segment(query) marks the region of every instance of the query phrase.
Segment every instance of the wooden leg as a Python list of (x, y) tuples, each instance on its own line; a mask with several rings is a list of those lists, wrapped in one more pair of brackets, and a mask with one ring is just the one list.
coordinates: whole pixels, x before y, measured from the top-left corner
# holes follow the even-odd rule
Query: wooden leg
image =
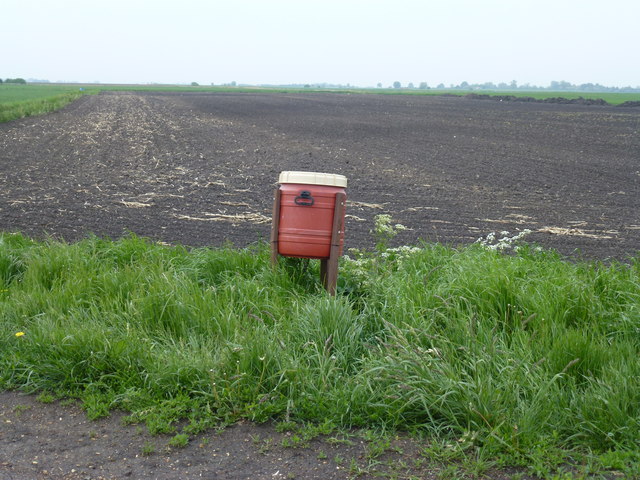
[(336, 292), (338, 272), (338, 257), (337, 256), (331, 257), (328, 260), (326, 279), (325, 286), (330, 295), (335, 296)]
[(272, 218), (272, 226), (270, 242), (271, 246), (271, 262), (273, 266), (277, 265), (278, 261), (278, 244), (279, 228), (280, 208), (281, 192), (279, 188), (276, 188), (274, 195), (274, 200)]
[(320, 275), (322, 284), (325, 289), (327, 289), (327, 281), (328, 259), (321, 259), (320, 262)]
[(326, 281), (323, 282), (330, 295), (335, 295), (336, 291), (338, 274), (338, 262), (340, 254), (340, 238), (343, 232), (342, 231), (346, 205), (346, 195), (343, 193), (336, 194), (331, 243), (330, 255), (326, 262)]

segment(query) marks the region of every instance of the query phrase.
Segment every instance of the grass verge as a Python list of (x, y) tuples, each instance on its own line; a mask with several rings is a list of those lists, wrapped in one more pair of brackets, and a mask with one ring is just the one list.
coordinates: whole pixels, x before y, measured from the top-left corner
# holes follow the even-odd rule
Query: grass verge
[(640, 261), (631, 258), (629, 264), (570, 263), (551, 252), (524, 247), (510, 256), (477, 244), (460, 250), (429, 243), (415, 248), (388, 249), (381, 236), (375, 250), (342, 259), (338, 297), (330, 298), (319, 286), (318, 264), (285, 258), (276, 270), (271, 268), (266, 244), (244, 249), (192, 249), (162, 246), (133, 236), (116, 241), (92, 238), (73, 244), (33, 241), (15, 233), (0, 235), (0, 388), (53, 393), (80, 398), (89, 416), (96, 419), (115, 408), (129, 410), (131, 422), (145, 422), (152, 432), (173, 432), (178, 419), (187, 419), (186, 435), (243, 418), (259, 421), (274, 419), (342, 428), (361, 427), (387, 431), (407, 431), (430, 439), (425, 454), (436, 459), (490, 458), (502, 465), (523, 465), (543, 475), (569, 464), (636, 475), (640, 473), (640, 280)]

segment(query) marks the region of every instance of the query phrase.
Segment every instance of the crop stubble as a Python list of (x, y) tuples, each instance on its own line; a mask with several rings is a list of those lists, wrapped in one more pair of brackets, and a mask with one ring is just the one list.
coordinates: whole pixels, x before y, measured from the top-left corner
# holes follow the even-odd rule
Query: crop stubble
[(344, 174), (349, 178), (346, 247), (367, 247), (373, 243), (369, 232), (376, 214), (387, 213), (409, 228), (396, 238), (397, 243), (415, 243), (419, 238), (453, 244), (470, 243), (492, 231), (532, 229), (531, 240), (571, 255), (578, 250), (587, 258), (625, 258), (640, 250), (640, 111), (636, 108), (487, 101), (455, 97), (419, 97), (331, 94), (135, 93), (112, 92), (83, 98), (59, 112), (0, 125), (0, 228), (40, 237), (49, 234), (72, 241), (91, 233), (118, 238), (128, 230), (163, 242), (193, 245), (219, 245), (228, 240), (239, 246), (268, 238), (273, 190), (281, 170), (310, 170)]

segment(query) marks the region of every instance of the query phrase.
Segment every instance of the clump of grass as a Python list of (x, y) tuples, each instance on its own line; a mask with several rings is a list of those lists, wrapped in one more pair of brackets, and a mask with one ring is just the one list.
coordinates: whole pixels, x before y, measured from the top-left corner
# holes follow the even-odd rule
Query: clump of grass
[(91, 417), (99, 417), (116, 407), (130, 411), (129, 422), (144, 422), (152, 433), (173, 432), (178, 421), (186, 418), (190, 434), (242, 418), (385, 430), (410, 430), (438, 441), (447, 457), (479, 451), (482, 459), (500, 455), (502, 462), (551, 469), (590, 452), (592, 461), (631, 474), (637, 471), (640, 430), (640, 262), (604, 264), (565, 261), (554, 253), (524, 246), (508, 255), (475, 244), (458, 250), (434, 244), (390, 250), (388, 229), (373, 250), (342, 261), (337, 298), (330, 297), (322, 290), (316, 263), (284, 262), (273, 270), (266, 244), (244, 249), (191, 249), (163, 246), (132, 236), (114, 242), (92, 237), (77, 243), (35, 242), (18, 235), (0, 234), (0, 388), (42, 392), (53, 391), (81, 399)]
[(177, 434), (169, 440), (168, 445), (175, 448), (183, 448), (187, 446), (189, 442), (189, 436), (186, 434)]
[(151, 442), (149, 441), (145, 441), (141, 452), (143, 456), (149, 456), (155, 453), (156, 449), (155, 445)]

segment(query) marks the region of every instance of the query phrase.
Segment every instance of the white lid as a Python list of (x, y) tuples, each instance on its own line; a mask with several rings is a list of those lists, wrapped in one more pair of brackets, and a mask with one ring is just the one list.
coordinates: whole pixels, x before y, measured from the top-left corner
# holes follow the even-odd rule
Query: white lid
[(313, 172), (284, 171), (280, 173), (278, 183), (283, 184), (283, 183), (306, 184), (332, 186), (346, 188), (347, 186), (347, 179), (344, 175)]

